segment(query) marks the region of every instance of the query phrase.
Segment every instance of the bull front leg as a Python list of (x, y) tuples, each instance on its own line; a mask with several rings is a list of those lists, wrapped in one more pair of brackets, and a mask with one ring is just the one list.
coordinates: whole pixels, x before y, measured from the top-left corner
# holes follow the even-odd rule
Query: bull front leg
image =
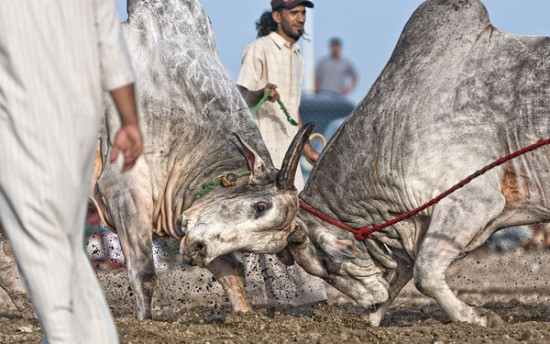
[(449, 316), (452, 321), (461, 321), (484, 326), (501, 323), (500, 318), (494, 314), (482, 314), (473, 308), (457, 298), (446, 282), (445, 273), (450, 264), (459, 257), (465, 248), (476, 236), (483, 229), (503, 211), (505, 203), (504, 196), (497, 190), (491, 189), (480, 183), (480, 187), (470, 188), (460, 195), (443, 201), (438, 205), (434, 209), (429, 228), (421, 245), (414, 268), (414, 275), (415, 283), (419, 291), (435, 300)]
[[(135, 189), (112, 186), (102, 188), (108, 192), (103, 192), (109, 210), (111, 223), (115, 226), (124, 256), (130, 284), (135, 297), (137, 318), (141, 320), (152, 319), (152, 302), (158, 282), (158, 278), (155, 271), (152, 242), (152, 211), (153, 207), (150, 194), (145, 188)], [(134, 182), (130, 185), (145, 185), (147, 184)], [(125, 185), (121, 183), (117, 185)]]
[(245, 295), (245, 273), (244, 264), (237, 259), (234, 255), (230, 253), (219, 257), (215, 259), (205, 267), (215, 276), (215, 277), (222, 286), (235, 312), (249, 312), (253, 310)]
[(394, 281), (390, 282), (389, 293), (389, 297), (387, 301), (377, 307), (377, 309), (369, 313), (364, 316), (365, 320), (372, 326), (379, 326), (385, 314), (395, 299), (399, 294), (403, 287), (412, 279), (413, 275), (413, 263), (402, 259), (397, 257), (394, 257), (398, 265), (395, 271), (397, 275)]
[(124, 255), (130, 283), (130, 285), (135, 296), (136, 308), (136, 317), (140, 320), (152, 319), (152, 302), (158, 283), (158, 277), (155, 271), (152, 243), (152, 232), (149, 226), (143, 229), (136, 225), (129, 227), (132, 229), (119, 231), (119, 239)]

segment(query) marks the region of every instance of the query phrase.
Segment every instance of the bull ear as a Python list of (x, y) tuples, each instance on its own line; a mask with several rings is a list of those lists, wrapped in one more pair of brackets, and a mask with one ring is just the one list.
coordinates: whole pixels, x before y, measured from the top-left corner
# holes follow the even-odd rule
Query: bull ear
[(265, 164), (263, 160), (255, 150), (247, 144), (244, 141), (236, 132), (231, 134), (236, 137), (243, 151), (249, 167), (250, 171), (252, 174), (251, 178), (258, 179), (264, 177), (266, 174), (267, 169)]
[(277, 186), (279, 190), (295, 190), (294, 181), (296, 172), (303, 149), (315, 125), (314, 123), (309, 123), (302, 126), (295, 136), (288, 150), (287, 151), (277, 178)]

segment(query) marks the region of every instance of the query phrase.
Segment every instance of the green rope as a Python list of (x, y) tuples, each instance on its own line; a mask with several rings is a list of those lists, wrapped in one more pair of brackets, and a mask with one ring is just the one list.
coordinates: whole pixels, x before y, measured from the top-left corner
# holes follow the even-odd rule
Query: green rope
[[(284, 113), (286, 116), (287, 120), (290, 124), (294, 126), (298, 126), (298, 123), (293, 119), (291, 117), (288, 110), (284, 104), (279, 98), (277, 101), (281, 109)], [(256, 106), (252, 109), (252, 114), (256, 114), (260, 107), (265, 103), (272, 92), (270, 88), (264, 95)]]
[[(198, 199), (202, 198), (203, 197), (216, 187), (221, 184), (221, 180), (219, 176), (218, 178), (210, 180), (204, 183), (202, 187), (202, 190), (196, 193), (193, 199), (192, 203)], [(242, 177), (249, 176), (252, 174), (248, 171), (246, 172), (241, 172), (235, 173), (236, 178), (240, 178)]]
[(261, 99), (256, 106), (252, 109), (252, 112), (255, 116), (261, 106), (266, 102), (272, 91), (273, 90), (268, 90)]
[(292, 119), (289, 113), (289, 112), (286, 107), (280, 99), (276, 100), (285, 114), (287, 118), (287, 120), (290, 124), (294, 126), (298, 126), (298, 123)]

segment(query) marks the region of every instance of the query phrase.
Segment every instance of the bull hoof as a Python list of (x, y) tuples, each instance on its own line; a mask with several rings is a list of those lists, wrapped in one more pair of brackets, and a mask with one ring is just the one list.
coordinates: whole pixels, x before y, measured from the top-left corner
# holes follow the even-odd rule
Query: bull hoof
[(372, 327), (379, 327), (382, 320), (382, 316), (376, 312), (372, 313), (366, 314), (360, 317), (365, 321)]
[(486, 326), (492, 328), (497, 328), (504, 327), (507, 323), (497, 314), (491, 311), (486, 309), (481, 308), (477, 310), (481, 316), (486, 319)]
[(239, 305), (239, 307), (235, 307), (233, 310), (233, 313), (252, 313), (253, 311), (253, 309), (251, 305), (249, 304), (244, 305), (243, 303), (243, 305)]
[(144, 313), (138, 312), (137, 317), (137, 319), (141, 321), (148, 320), (153, 320), (153, 318), (152, 313), (148, 312), (149, 313)]
[(367, 310), (367, 309), (363, 310), (361, 317), (361, 319), (367, 322), (370, 326), (375, 327), (379, 327), (385, 314), (385, 310), (383, 310), (383, 307), (378, 307), (374, 306)]

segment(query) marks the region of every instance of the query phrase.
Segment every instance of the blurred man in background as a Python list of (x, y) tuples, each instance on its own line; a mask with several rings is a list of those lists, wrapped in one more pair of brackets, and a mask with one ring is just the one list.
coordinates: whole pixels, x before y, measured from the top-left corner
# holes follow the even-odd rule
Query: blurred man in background
[(357, 84), (358, 77), (355, 69), (352, 63), (346, 58), (341, 55), (342, 47), (342, 41), (338, 38), (332, 38), (330, 41), (330, 55), (321, 60), (318, 65), (316, 71), (315, 89), (317, 93), (335, 94), (343, 96), (347, 96), (353, 91)]

